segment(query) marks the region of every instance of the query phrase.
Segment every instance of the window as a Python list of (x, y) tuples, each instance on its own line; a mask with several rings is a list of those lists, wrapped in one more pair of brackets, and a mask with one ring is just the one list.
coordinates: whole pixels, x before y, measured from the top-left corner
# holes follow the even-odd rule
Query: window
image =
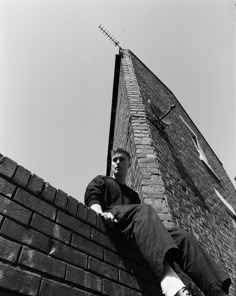
[(219, 181), (221, 180), (219, 178), (211, 166), (202, 148), (199, 143), (198, 138), (194, 131), (191, 128), (185, 121), (180, 115), (180, 117), (181, 119), (187, 127), (191, 133), (192, 137), (192, 140), (199, 154), (199, 157), (200, 159), (204, 164), (213, 176)]
[(236, 214), (233, 208), (224, 198), (218, 191), (218, 189), (217, 191), (214, 187), (215, 192), (218, 197), (224, 204), (227, 208), (227, 211), (228, 209), (230, 213), (233, 214), (234, 217), (236, 217)]

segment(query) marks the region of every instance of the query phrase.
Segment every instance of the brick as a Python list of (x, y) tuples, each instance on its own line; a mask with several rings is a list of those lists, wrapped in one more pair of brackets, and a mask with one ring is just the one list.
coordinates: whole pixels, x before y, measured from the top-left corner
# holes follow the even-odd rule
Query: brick
[(66, 277), (66, 280), (84, 287), (90, 289), (94, 290), (98, 292), (101, 292), (101, 279), (100, 277), (93, 274), (85, 271), (85, 270), (68, 265)]
[(101, 290), (102, 282), (100, 277), (91, 273), (88, 273), (87, 280), (87, 286), (88, 288), (96, 291), (101, 292)]
[(56, 193), (56, 189), (49, 184), (50, 183), (45, 182), (43, 187), (42, 196), (44, 199), (52, 203), (53, 203), (53, 202), (55, 198)]
[(38, 271), (60, 278), (64, 278), (65, 274), (66, 264), (49, 256), (43, 254), (35, 250), (31, 249), (27, 247), (23, 247), (23, 249), (19, 259), (19, 264), (20, 264), (24, 266), (29, 267), (37, 271)]
[(105, 221), (102, 217), (103, 216), (97, 215), (97, 226), (98, 230), (103, 231), (101, 232), (107, 233), (108, 229)]
[(50, 255), (60, 260), (70, 263), (79, 267), (86, 268), (87, 266), (87, 255), (79, 251), (74, 248), (70, 247), (69, 246), (56, 241), (54, 241), (53, 247), (50, 253)]
[(37, 214), (34, 214), (31, 222), (31, 226), (35, 228), (41, 232), (54, 238), (66, 243), (68, 243), (70, 242), (71, 232), (59, 225), (45, 218), (44, 218)]
[(116, 250), (115, 244), (109, 236), (93, 228), (92, 227), (91, 234), (91, 239), (97, 243), (101, 244), (101, 245), (114, 251)]
[(155, 180), (149, 179), (142, 179), (141, 182), (142, 185), (151, 185), (155, 184), (153, 185), (157, 184), (161, 184), (162, 183)]
[(159, 175), (160, 175), (160, 169), (158, 168), (147, 168), (145, 171), (148, 173)]
[(56, 205), (61, 208), (64, 209), (66, 208), (68, 196), (66, 193), (59, 189), (58, 189), (56, 193), (55, 204)]
[(123, 270), (119, 270), (119, 282), (128, 286), (132, 288), (139, 289), (140, 289), (139, 286), (138, 282), (134, 275), (127, 272)]
[(11, 262), (15, 262), (20, 249), (20, 245), (11, 241), (8, 240), (2, 237), (0, 237), (0, 258)]
[(36, 195), (40, 195), (43, 188), (44, 182), (45, 181), (41, 178), (34, 174), (33, 174), (30, 179), (27, 189), (32, 193)]
[(18, 204), (11, 200), (0, 195), (0, 211), (2, 214), (7, 216), (13, 218), (13, 219), (25, 224), (28, 224), (29, 221), (31, 216), (32, 212)]
[(93, 242), (92, 241), (81, 236), (76, 234), (73, 234), (72, 238), (72, 242), (71, 245), (80, 250), (88, 254), (98, 258), (101, 259), (103, 259), (103, 247)]
[(0, 177), (0, 193), (10, 198), (11, 198), (14, 192), (16, 187), (12, 184), (4, 179)]
[(143, 203), (147, 204), (152, 205), (156, 212), (160, 212), (167, 213), (169, 212), (169, 208), (167, 207), (167, 203), (165, 199), (163, 197), (159, 198), (158, 199), (158, 195), (156, 198), (152, 197), (153, 198), (148, 198), (144, 197), (143, 199)]
[(83, 269), (71, 266), (72, 265), (68, 265), (67, 267), (66, 276), (66, 280), (72, 283), (79, 284), (84, 287), (87, 287), (87, 276), (88, 272), (87, 272)]
[(2, 157), (4, 156), (0, 155), (0, 174), (9, 178), (13, 178), (12, 177), (14, 174), (17, 167), (17, 163), (7, 157)]
[(113, 282), (106, 279), (104, 279), (103, 282), (103, 287), (102, 291), (103, 295), (114, 296), (119, 296), (123, 295), (128, 296), (132, 296), (132, 291), (128, 288), (121, 285)]
[(151, 192), (145, 193), (144, 191), (143, 195), (143, 199), (156, 199), (154, 198), (159, 199), (164, 199), (165, 197), (164, 193), (149, 193)]
[(104, 249), (104, 261), (112, 265), (116, 265), (115, 266), (123, 269), (127, 269), (126, 268), (123, 261), (125, 259), (123, 259), (117, 254), (112, 251), (108, 250), (109, 249)]
[(31, 172), (23, 167), (22, 166), (18, 166), (15, 174), (13, 178), (13, 182), (23, 187), (26, 187), (29, 181), (31, 174)]
[(30, 272), (24, 271), (18, 268), (0, 263), (0, 275), (1, 273), (0, 282), (0, 287), (21, 293), (24, 295), (27, 295), (36, 296), (38, 293), (40, 282), (40, 276), (32, 273)]
[(150, 193), (161, 193), (165, 192), (165, 189), (163, 185), (143, 185), (142, 188), (143, 192)]
[(5, 220), (2, 227), (0, 232), (6, 236), (24, 244), (31, 246), (32, 246), (37, 249), (45, 252), (49, 252), (50, 238), (28, 227), (23, 226), (9, 219), (5, 219)]
[(83, 235), (87, 237), (90, 237), (90, 226), (78, 220), (77, 218), (73, 217), (72, 217), (61, 211), (59, 211), (57, 217), (56, 222), (74, 231), (79, 234)]
[(88, 223), (93, 226), (96, 227), (97, 225), (97, 218), (98, 214), (93, 210), (88, 208), (88, 212), (87, 223)]
[(170, 213), (166, 214), (167, 213), (158, 212), (158, 215), (162, 222), (163, 221), (172, 221), (172, 217)]
[(77, 217), (81, 220), (86, 221), (87, 221), (88, 211), (88, 210), (87, 206), (86, 206), (79, 202), (78, 205)]
[(43, 279), (40, 291), (39, 296), (84, 296), (84, 292), (76, 288), (71, 287), (71, 286), (59, 283), (51, 280), (45, 279)]
[(92, 257), (89, 257), (88, 265), (88, 269), (96, 273), (102, 274), (103, 276), (117, 281), (118, 279), (118, 269), (115, 267), (103, 262)]
[(74, 198), (70, 196), (68, 196), (67, 206), (66, 208), (69, 213), (74, 216), (76, 216), (77, 212), (78, 205), (78, 201)]
[(16, 193), (14, 200), (20, 203), (38, 213), (44, 216), (53, 220), (55, 219), (56, 215), (56, 208), (55, 208), (51, 205), (43, 201), (31, 194), (27, 192), (20, 188), (19, 188)]

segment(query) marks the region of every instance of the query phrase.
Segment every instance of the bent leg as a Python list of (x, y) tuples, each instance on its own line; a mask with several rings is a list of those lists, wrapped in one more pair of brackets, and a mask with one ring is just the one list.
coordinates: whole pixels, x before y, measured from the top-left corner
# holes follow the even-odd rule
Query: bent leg
[(225, 293), (227, 293), (230, 285), (230, 279), (219, 265), (218, 266), (200, 245), (198, 241), (191, 235), (182, 230), (176, 229), (170, 229), (169, 232), (179, 249), (178, 263), (181, 268), (195, 283), (206, 295), (213, 296), (217, 296), (223, 289)]
[(164, 259), (167, 253), (171, 251), (177, 253), (177, 246), (170, 235), (163, 225), (160, 219), (155, 211), (152, 206), (144, 204), (138, 205), (129, 205), (115, 206), (111, 211), (117, 220), (118, 221), (117, 226), (119, 230), (126, 239), (130, 239), (134, 240), (142, 255), (146, 261), (155, 273), (158, 278), (160, 278), (163, 272), (164, 266)]

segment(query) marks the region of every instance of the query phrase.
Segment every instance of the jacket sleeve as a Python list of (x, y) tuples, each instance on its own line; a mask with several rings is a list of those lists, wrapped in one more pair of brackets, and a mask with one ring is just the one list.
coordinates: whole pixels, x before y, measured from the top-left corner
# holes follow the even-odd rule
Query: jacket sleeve
[(94, 204), (100, 204), (103, 209), (105, 193), (105, 189), (106, 183), (105, 185), (105, 180), (104, 176), (99, 175), (93, 179), (88, 185), (86, 188), (86, 189), (84, 197), (84, 203), (89, 207), (90, 207)]

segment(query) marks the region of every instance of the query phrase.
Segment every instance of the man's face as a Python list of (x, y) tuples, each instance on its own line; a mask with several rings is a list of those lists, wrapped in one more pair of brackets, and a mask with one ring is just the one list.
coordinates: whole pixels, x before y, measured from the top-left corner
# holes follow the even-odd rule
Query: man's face
[(129, 159), (126, 154), (122, 153), (117, 153), (112, 156), (112, 171), (115, 176), (124, 177), (126, 177), (128, 169), (130, 164)]

